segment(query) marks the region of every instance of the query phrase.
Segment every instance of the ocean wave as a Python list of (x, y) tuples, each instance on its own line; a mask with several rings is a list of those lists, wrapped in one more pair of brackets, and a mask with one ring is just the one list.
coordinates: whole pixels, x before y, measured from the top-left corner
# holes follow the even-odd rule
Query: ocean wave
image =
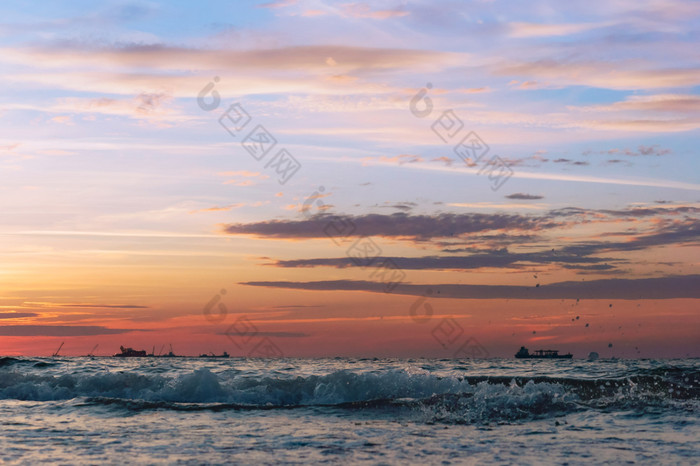
[(39, 368), (52, 367), (58, 365), (58, 363), (52, 361), (40, 360), (29, 358), (19, 358), (9, 357), (0, 357), (0, 368), (13, 366), (16, 365), (28, 365)]
[(0, 368), (5, 367), (7, 367), (17, 363), (21, 361), (22, 360), (10, 357), (0, 357)]
[(656, 373), (642, 373), (614, 379), (584, 379), (545, 377), (436, 376), (428, 371), (400, 369), (362, 373), (339, 369), (326, 375), (299, 377), (280, 376), (256, 377), (226, 371), (216, 373), (204, 367), (178, 376), (142, 374), (131, 371), (122, 371), (82, 374), (49, 375), (38, 373), (24, 373), (6, 362), (7, 368), (0, 370), (0, 399), (39, 401), (77, 400), (78, 404), (101, 405), (131, 410), (165, 409), (178, 410), (249, 410), (294, 409), (308, 407), (329, 407), (346, 410), (407, 410), (424, 414), (429, 421), (461, 423), (511, 421), (525, 418), (550, 417), (586, 409), (645, 409), (649, 407), (674, 407), (697, 410), (700, 398), (700, 374), (696, 371), (668, 371)]
[(427, 373), (417, 374), (399, 370), (378, 374), (358, 374), (343, 369), (327, 375), (289, 378), (275, 377), (239, 377), (234, 374), (212, 372), (204, 367), (176, 377), (161, 375), (147, 375), (124, 371), (85, 375), (69, 374), (57, 376), (24, 373), (17, 371), (3, 371), (0, 377), (0, 399), (13, 399), (39, 401), (61, 400), (79, 397), (103, 397), (133, 400), (202, 403), (222, 402), (256, 406), (334, 405), (348, 402), (400, 398), (425, 398), (437, 393), (456, 393), (467, 388), (470, 383), (454, 378), (439, 378)]

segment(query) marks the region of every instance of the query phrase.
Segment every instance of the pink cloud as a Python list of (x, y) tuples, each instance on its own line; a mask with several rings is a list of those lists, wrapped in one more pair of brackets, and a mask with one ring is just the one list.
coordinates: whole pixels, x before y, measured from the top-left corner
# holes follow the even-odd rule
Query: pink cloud
[(381, 10), (373, 10), (369, 4), (365, 3), (350, 3), (342, 6), (343, 12), (350, 17), (361, 18), (366, 18), (383, 20), (385, 19), (408, 16), (410, 12), (400, 8)]
[(269, 2), (258, 5), (257, 7), (260, 8), (276, 9), (285, 7), (292, 6), (298, 3), (298, 0), (279, 0), (277, 1)]

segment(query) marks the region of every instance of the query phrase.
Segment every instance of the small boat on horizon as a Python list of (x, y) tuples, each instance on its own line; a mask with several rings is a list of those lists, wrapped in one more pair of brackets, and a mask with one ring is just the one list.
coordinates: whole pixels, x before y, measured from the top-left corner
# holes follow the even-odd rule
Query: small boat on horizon
[(559, 355), (559, 350), (535, 350), (532, 354), (523, 345), (515, 355), (515, 357), (521, 359), (570, 359), (574, 356), (570, 353)]
[(114, 357), (145, 357), (149, 356), (145, 350), (135, 350), (131, 348), (126, 348), (120, 345), (120, 349), (121, 353), (114, 354)]
[[(172, 344), (170, 344), (170, 349), (169, 353), (161, 355), (159, 351), (159, 355), (156, 357), (171, 358), (180, 358), (184, 356), (176, 355), (174, 352), (172, 346)], [(161, 351), (162, 353), (162, 349), (161, 347)]]
[(230, 358), (230, 356), (225, 350), (222, 355), (216, 355), (213, 353), (206, 354), (202, 354), (198, 357), (203, 358)]

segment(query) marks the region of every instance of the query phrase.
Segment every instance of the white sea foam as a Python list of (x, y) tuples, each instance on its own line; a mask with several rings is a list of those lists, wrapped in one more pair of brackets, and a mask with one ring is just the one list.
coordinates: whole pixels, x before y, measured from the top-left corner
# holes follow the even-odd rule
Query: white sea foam
[(166, 462), (263, 464), (324, 462), (405, 464), (487, 463), (541, 464), (544, 458), (551, 463), (576, 463), (590, 460), (599, 463), (645, 462), (691, 464), (700, 459), (698, 408), (700, 369), (697, 360), (667, 361), (563, 361), (335, 360), (267, 360), (254, 363), (243, 359), (217, 360), (148, 358), (129, 360), (114, 358), (0, 358), (0, 459), (10, 462), (100, 463), (126, 459), (134, 463)]

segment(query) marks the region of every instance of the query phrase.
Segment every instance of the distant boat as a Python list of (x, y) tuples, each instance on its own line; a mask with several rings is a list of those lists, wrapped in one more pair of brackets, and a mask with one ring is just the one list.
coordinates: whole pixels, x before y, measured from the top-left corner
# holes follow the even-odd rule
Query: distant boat
[[(169, 353), (166, 354), (161, 356), (159, 351), (159, 356), (157, 357), (174, 358), (178, 358), (183, 356), (176, 355), (173, 351), (172, 344), (170, 344), (170, 349)], [(162, 347), (161, 350), (162, 352)]]
[(216, 355), (213, 353), (206, 354), (202, 354), (198, 357), (203, 358), (229, 358), (230, 356), (225, 350), (222, 355)]
[(533, 354), (529, 353), (528, 349), (522, 346), (519, 351), (515, 355), (516, 358), (531, 359), (570, 359), (574, 356), (571, 353), (560, 355), (558, 350), (537, 350), (532, 353)]
[(94, 353), (99, 346), (99, 344), (96, 344), (90, 352), (85, 356), (83, 357), (94, 357)]
[(114, 357), (145, 357), (149, 356), (145, 350), (135, 350), (131, 348), (125, 348), (122, 346), (120, 346), (121, 353), (115, 354)]
[(64, 344), (64, 342), (62, 342), (58, 349), (52, 355), (52, 357), (58, 357), (59, 355), (59, 353), (62, 348)]

